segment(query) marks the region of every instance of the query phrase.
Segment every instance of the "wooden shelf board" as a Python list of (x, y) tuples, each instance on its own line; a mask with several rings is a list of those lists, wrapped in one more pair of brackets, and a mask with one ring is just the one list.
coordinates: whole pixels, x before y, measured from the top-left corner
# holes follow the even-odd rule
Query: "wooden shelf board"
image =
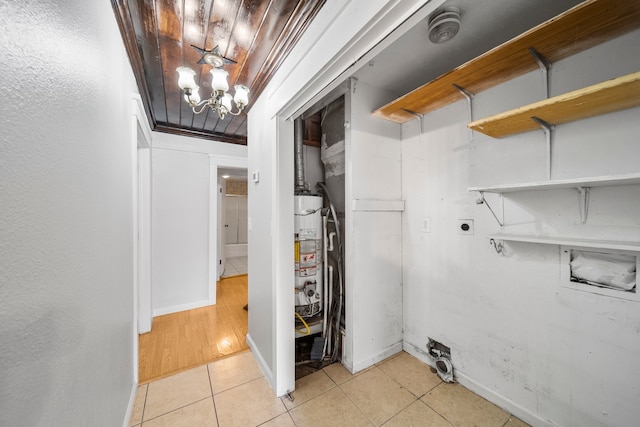
[(495, 138), (500, 138), (541, 128), (531, 117), (536, 117), (552, 125), (556, 125), (634, 107), (640, 106), (640, 71), (631, 74), (547, 99), (541, 101), (469, 123), (468, 127), (474, 130)]
[(640, 184), (640, 173), (635, 174), (619, 175), (597, 177), (544, 181), (510, 184), (482, 187), (469, 187), (467, 191), (473, 191), (493, 193), (507, 193), (527, 191), (549, 190), (582, 187), (596, 187)]
[(542, 236), (518, 234), (499, 233), (488, 236), (496, 240), (532, 243), (556, 245), (577, 246), (582, 247), (604, 249), (610, 249), (632, 251), (640, 251), (640, 242), (628, 242), (578, 238), (551, 236)]
[(403, 123), (416, 118), (412, 113), (425, 114), (465, 98), (452, 85), (456, 84), (475, 94), (495, 86), (538, 68), (537, 63), (529, 52), (529, 48), (534, 48), (548, 61), (552, 63), (604, 42), (615, 38), (640, 27), (640, 2), (625, 0), (588, 0), (512, 39), (380, 108), (373, 112), (374, 116), (399, 123)]

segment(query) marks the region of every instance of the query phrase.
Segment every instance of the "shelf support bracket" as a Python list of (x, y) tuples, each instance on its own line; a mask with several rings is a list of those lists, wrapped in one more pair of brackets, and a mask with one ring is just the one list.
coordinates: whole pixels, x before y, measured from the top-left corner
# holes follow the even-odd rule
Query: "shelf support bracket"
[(418, 119), (420, 127), (420, 134), (424, 133), (423, 122), (424, 115), (422, 115), (413, 111), (406, 109), (402, 108), (402, 110), (411, 115), (412, 115)]
[[(468, 111), (468, 123), (471, 123), (473, 120), (473, 116), (472, 99), (474, 95), (473, 94), (462, 87), (456, 84), (452, 84), (452, 86), (456, 89), (465, 97), (467, 101)], [(469, 128), (470, 137), (470, 141), (473, 141), (473, 130)]]
[(586, 223), (588, 217), (588, 213), (590, 193), (590, 187), (577, 187), (579, 203), (579, 207), (582, 225)]
[(546, 149), (547, 157), (546, 155), (547, 163), (547, 179), (550, 180), (551, 178), (551, 168), (552, 164), (551, 162), (552, 154), (551, 156), (552, 142), (552, 134), (553, 126), (545, 121), (537, 117), (534, 116), (530, 118), (539, 125), (544, 131), (546, 139)]
[(543, 79), (545, 87), (546, 96), (547, 100), (550, 96), (549, 72), (550, 64), (535, 48), (529, 48), (529, 51), (536, 61), (543, 75)]
[(476, 201), (476, 204), (484, 204), (490, 211), (497, 222), (500, 226), (501, 227), (503, 227), (503, 224), (499, 219), (487, 201), (484, 196), (484, 192), (481, 191), (479, 192), (480, 196)]

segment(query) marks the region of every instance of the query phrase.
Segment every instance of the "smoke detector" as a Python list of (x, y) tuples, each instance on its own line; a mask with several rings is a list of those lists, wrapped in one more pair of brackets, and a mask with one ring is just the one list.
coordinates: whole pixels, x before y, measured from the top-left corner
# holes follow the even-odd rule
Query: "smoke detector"
[(429, 21), (428, 30), (428, 34), (430, 41), (436, 44), (443, 43), (453, 38), (458, 32), (461, 26), (460, 15), (460, 11), (458, 8), (450, 7), (451, 8), (446, 8), (432, 16)]

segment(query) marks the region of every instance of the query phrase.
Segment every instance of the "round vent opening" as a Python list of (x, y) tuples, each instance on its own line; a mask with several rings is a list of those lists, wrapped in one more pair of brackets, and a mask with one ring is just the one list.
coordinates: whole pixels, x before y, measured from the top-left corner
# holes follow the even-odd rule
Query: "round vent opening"
[(459, 8), (447, 8), (431, 17), (429, 21), (428, 32), (430, 41), (437, 44), (443, 43), (453, 38), (458, 32), (461, 25)]

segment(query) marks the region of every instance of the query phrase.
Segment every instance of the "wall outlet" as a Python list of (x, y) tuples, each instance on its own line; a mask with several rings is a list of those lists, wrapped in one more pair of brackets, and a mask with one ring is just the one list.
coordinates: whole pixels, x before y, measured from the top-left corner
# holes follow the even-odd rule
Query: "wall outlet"
[(421, 232), (426, 233), (430, 233), (431, 231), (431, 218), (422, 218), (421, 221)]
[(458, 222), (458, 233), (460, 234), (464, 234), (473, 235), (474, 233), (474, 220), (472, 219), (459, 219)]

